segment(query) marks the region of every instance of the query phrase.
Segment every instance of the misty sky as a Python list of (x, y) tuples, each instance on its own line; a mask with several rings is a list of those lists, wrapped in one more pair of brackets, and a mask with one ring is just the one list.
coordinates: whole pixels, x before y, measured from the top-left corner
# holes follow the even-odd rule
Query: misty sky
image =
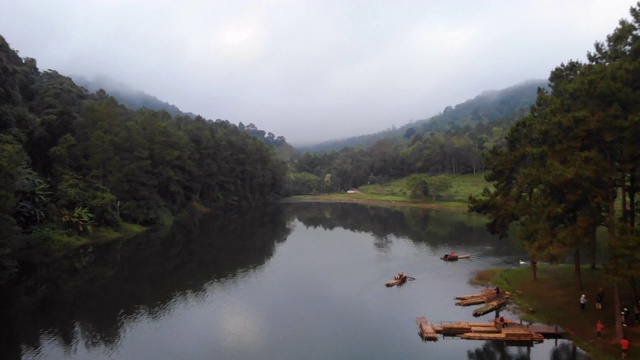
[(80, 75), (90, 79), (99, 76), (107, 76), (207, 119), (225, 119), (235, 124), (249, 123), (298, 145), (373, 133), (435, 115), (447, 106), (461, 103), (485, 90), (500, 89), (531, 79), (546, 79), (553, 68), (571, 59), (584, 60), (596, 41), (602, 41), (614, 30), (621, 18), (630, 18), (629, 9), (636, 2), (617, 0), (523, 0), (481, 1), (452, 0), (380, 1), (333, 0), (200, 1), (193, 0), (0, 0), (0, 33), (21, 56), (36, 58), (40, 70), (53, 69), (67, 75)]

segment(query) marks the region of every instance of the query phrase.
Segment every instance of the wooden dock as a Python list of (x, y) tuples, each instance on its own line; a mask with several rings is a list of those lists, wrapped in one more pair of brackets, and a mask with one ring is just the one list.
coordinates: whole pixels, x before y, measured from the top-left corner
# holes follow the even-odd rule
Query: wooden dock
[(438, 341), (438, 335), (435, 330), (431, 323), (424, 316), (416, 318), (416, 323), (418, 324), (419, 330), (419, 334), (424, 341)]

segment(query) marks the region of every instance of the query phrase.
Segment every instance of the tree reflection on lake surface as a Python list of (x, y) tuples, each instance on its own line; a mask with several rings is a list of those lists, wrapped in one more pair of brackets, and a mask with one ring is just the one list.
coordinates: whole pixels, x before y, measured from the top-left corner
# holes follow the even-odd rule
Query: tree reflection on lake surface
[[(168, 230), (151, 231), (127, 240), (85, 246), (52, 261), (23, 276), (20, 285), (10, 289), (3, 295), (1, 344), (3, 358), (122, 359), (352, 359), (356, 358), (377, 359), (584, 359), (583, 353), (564, 340), (547, 340), (532, 347), (512, 347), (500, 342), (444, 339), (434, 343), (423, 343), (417, 335), (416, 316), (426, 316), (432, 321), (482, 321), (470, 315), (474, 308), (454, 306), (453, 297), (478, 290), (467, 283), (473, 271), (494, 266), (518, 266), (518, 260), (526, 255), (514, 240), (494, 238), (485, 232), (483, 218), (470, 214), (417, 209), (388, 209), (352, 204), (298, 203), (267, 209), (255, 209), (237, 214), (212, 214), (200, 219), (181, 223)], [(384, 284), (399, 270), (417, 278), (400, 288), (386, 288)], [(470, 259), (449, 264), (438, 259), (440, 255), (453, 250), (471, 255)]]

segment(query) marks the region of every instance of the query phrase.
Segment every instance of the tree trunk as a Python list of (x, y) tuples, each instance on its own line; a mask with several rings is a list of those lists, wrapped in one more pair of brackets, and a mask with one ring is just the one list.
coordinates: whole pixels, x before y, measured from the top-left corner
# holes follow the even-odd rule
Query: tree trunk
[(614, 305), (615, 323), (616, 339), (622, 339), (624, 334), (623, 331), (621, 311), (621, 306), (619, 288), (617, 283), (614, 283)]
[(580, 256), (579, 249), (580, 248), (576, 247), (575, 252), (575, 263), (574, 272), (576, 279), (576, 286), (578, 290), (582, 290), (582, 284), (580, 262)]
[(532, 274), (532, 281), (537, 281), (537, 263), (532, 255), (530, 258), (530, 263)]
[(633, 295), (634, 303), (634, 308), (637, 303), (638, 305), (638, 295), (637, 288), (635, 280), (635, 277), (631, 277), (629, 280)]
[[(615, 244), (617, 240), (615, 225), (615, 193), (611, 192), (609, 195), (608, 204), (607, 225), (608, 236), (610, 244)], [(615, 325), (616, 337), (620, 340), (623, 336), (623, 329), (621, 315), (621, 307), (619, 286), (617, 282), (614, 282), (614, 303)], [(618, 275), (618, 268), (617, 259), (615, 256), (611, 259), (612, 263), (612, 268), (611, 275), (616, 276)]]
[(593, 228), (590, 234), (591, 249), (590, 260), (590, 264), (591, 270), (595, 270), (596, 268), (596, 259), (597, 247), (596, 232), (596, 228)]

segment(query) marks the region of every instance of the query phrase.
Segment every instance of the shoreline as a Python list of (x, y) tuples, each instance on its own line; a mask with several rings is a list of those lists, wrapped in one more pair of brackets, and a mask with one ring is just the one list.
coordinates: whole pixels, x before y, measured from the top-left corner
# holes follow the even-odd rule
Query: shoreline
[(468, 204), (458, 203), (460, 205), (446, 204), (420, 203), (405, 201), (407, 200), (382, 200), (384, 199), (358, 198), (354, 197), (346, 198), (339, 194), (338, 196), (332, 195), (299, 195), (285, 198), (279, 201), (279, 203), (300, 203), (309, 202), (332, 203), (359, 203), (359, 204), (392, 208), (397, 207), (407, 207), (428, 209), (453, 211), (460, 212), (468, 212)]
[[(469, 282), (478, 286), (498, 286), (514, 294), (510, 299), (512, 304), (507, 309), (524, 321), (534, 322), (550, 325), (558, 325), (566, 330), (565, 338), (573, 342), (576, 346), (585, 351), (590, 358), (603, 360), (620, 358), (620, 346), (615, 334), (615, 318), (613, 302), (613, 287), (602, 268), (592, 270), (586, 264), (582, 268), (583, 285), (581, 290), (576, 288), (573, 265), (540, 265), (537, 272), (538, 280), (533, 282), (530, 267), (503, 269), (489, 269), (477, 272)], [(628, 358), (640, 358), (640, 324), (625, 327), (625, 334), (631, 343)], [(599, 288), (604, 288), (606, 295), (602, 310), (595, 309), (595, 297)], [(604, 323), (602, 337), (598, 338), (595, 330), (598, 319)], [(578, 299), (585, 293), (588, 300), (585, 310), (580, 309)], [(631, 289), (621, 290), (621, 298), (626, 299), (630, 297)]]

